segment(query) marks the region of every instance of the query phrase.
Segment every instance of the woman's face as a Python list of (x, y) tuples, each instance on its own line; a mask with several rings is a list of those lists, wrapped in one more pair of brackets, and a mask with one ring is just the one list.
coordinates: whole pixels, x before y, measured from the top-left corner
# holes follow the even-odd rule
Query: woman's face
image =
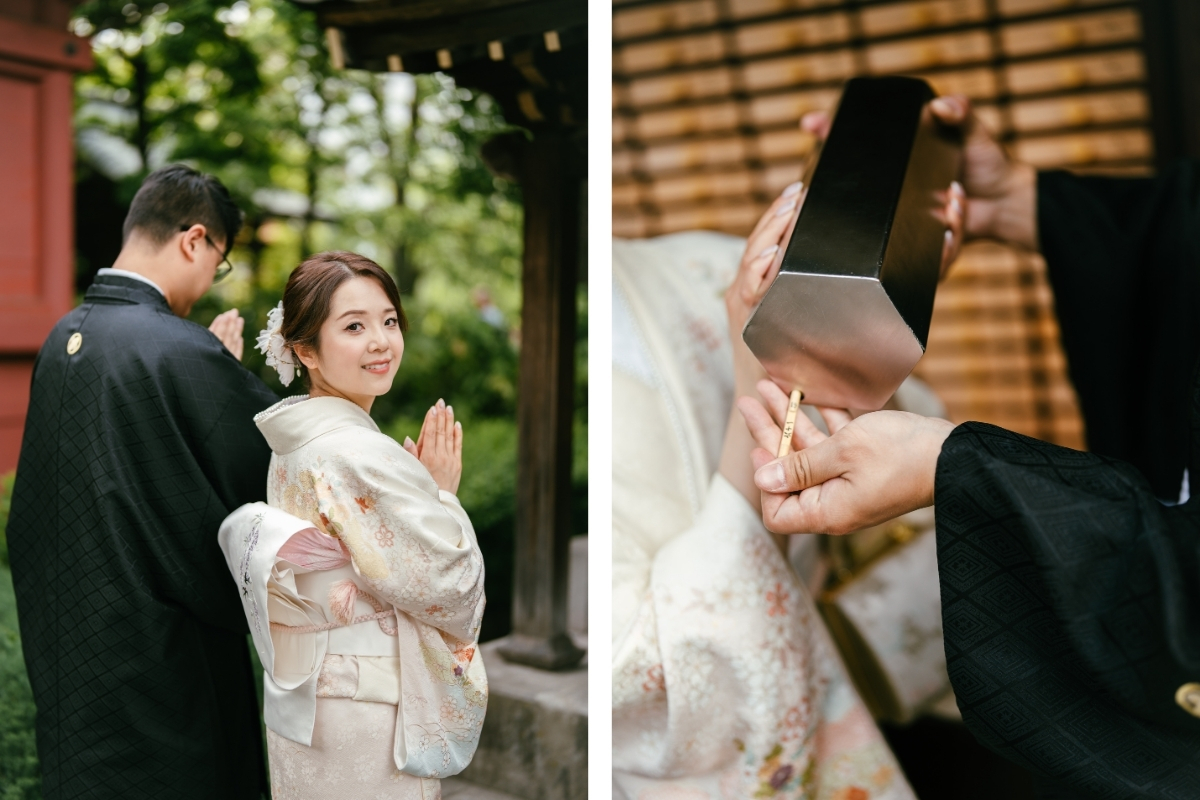
[(330, 313), (320, 330), (317, 349), (299, 348), (297, 354), (310, 373), (311, 396), (330, 395), (344, 397), (369, 411), (374, 398), (389, 392), (403, 354), (404, 340), (399, 325), (399, 314), (378, 282), (371, 278), (356, 276), (339, 285), (331, 298)]

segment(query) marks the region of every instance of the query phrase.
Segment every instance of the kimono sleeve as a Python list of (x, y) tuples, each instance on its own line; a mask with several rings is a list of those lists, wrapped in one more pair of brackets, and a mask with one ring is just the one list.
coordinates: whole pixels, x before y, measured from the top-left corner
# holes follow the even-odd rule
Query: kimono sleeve
[(270, 448), (252, 420), (256, 414), (278, 401), (277, 396), (258, 378), (242, 366), (207, 330), (200, 329), (193, 331), (195, 357), (175, 367), (172, 374), (186, 435), (194, 455), (216, 493), (229, 511), (247, 503), (265, 501)]
[(938, 560), (948, 669), (966, 724), (981, 743), (1035, 772), (1070, 797), (1200, 797), (1200, 721), (1175, 703), (1177, 689), (1200, 678), (1200, 512), (1196, 503), (1163, 508), (1136, 469), (1115, 460), (1051, 445), (985, 424), (970, 423), (957, 427), (944, 444), (936, 474)]
[[(855, 782), (857, 775), (875, 775), (873, 797), (911, 799), (912, 793), (871, 717), (849, 682), (806, 589), (796, 579), (753, 508), (722, 476), (716, 475), (693, 526), (664, 544), (654, 556), (649, 584), (631, 620), (613, 646), (612, 728), (614, 781), (628, 797), (648, 796), (658, 790), (663, 796), (712, 797), (867, 797)], [(832, 766), (839, 763), (856, 763), (853, 774)]]
[(389, 439), (379, 436), (382, 446), (373, 441), (372, 456), (357, 461), (339, 461), (338, 477), (327, 471), (325, 481), (316, 481), (318, 507), (327, 528), (343, 540), (351, 552), (355, 569), (376, 596), (405, 613), (466, 643), (476, 640), (484, 607), (484, 565), (469, 518), (453, 495), (439, 496), (438, 488), (421, 463)]
[(165, 410), (175, 434), (171, 441), (180, 462), (192, 462), (185, 478), (188, 512), (174, 511), (185, 523), (154, 530), (149, 541), (156, 573), (165, 594), (208, 623), (243, 632), (246, 626), (216, 539), (221, 520), (234, 509), (246, 503), (265, 500), (270, 448), (254, 424), (252, 416), (273, 401), (274, 395), (222, 347), (214, 335), (188, 321), (167, 318), (169, 357), (159, 357), (155, 379), (164, 383)]
[(1038, 178), (1038, 232), (1054, 299), (1070, 376), (1077, 391), (1090, 451), (1130, 462), (1144, 474), (1160, 500), (1177, 500), (1187, 456), (1186, 444), (1177, 432), (1187, 427), (1190, 369), (1200, 355), (1200, 162), (1181, 161), (1154, 178), (1079, 177), (1065, 172), (1042, 172)]
[(445, 509), (460, 525), (464, 534), (474, 546), (478, 546), (477, 538), (473, 526), (466, 512), (456, 495), (447, 491), (439, 489), (438, 496)]

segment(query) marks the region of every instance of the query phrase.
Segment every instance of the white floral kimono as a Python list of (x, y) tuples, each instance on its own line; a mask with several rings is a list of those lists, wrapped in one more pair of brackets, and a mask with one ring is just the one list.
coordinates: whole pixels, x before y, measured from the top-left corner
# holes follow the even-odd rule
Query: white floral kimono
[(265, 718), (274, 798), (432, 798), (440, 795), (438, 779), (458, 773), (469, 764), (477, 745), (487, 702), (486, 676), (476, 642), (484, 606), (484, 568), (472, 525), (455, 496), (439, 489), (424, 466), (378, 428), (367, 413), (350, 401), (329, 397), (287, 399), (258, 415), (255, 420), (273, 450), (268, 486), (268, 504), (245, 505), (225, 519), (219, 540), (239, 587), (255, 644), (264, 667)]
[(807, 590), (797, 579), (749, 502), (715, 471), (733, 396), (732, 362), (721, 295), (735, 273), (745, 240), (710, 233), (687, 233), (645, 241), (615, 241), (613, 271), (613, 796), (642, 800), (706, 800), (712, 798), (782, 798), (818, 800), (912, 800), (912, 792), (872, 718), (853, 687)]

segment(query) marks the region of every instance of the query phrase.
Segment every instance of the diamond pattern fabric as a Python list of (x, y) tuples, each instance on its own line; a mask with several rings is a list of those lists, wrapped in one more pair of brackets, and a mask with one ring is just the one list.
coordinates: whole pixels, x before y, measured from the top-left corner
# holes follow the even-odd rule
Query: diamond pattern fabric
[(1092, 453), (1062, 448), (978, 422), (959, 426), (945, 443), (937, 466), (938, 556), (948, 668), (964, 720), (978, 740), (1041, 776), (1041, 797), (1068, 800), (1200, 797), (1200, 721), (1174, 700), (1179, 686), (1200, 680), (1200, 499), (1173, 506), (1187, 475), (1195, 488), (1200, 469), (1200, 266), (1200, 163), (1182, 162), (1153, 179), (1080, 178), (1066, 173), (1042, 173), (1038, 182), (1038, 230)]
[(938, 551), (947, 663), (964, 720), (979, 741), (1051, 781), (1047, 796), (1069, 798), (1200, 798), (1200, 720), (1180, 708), (1173, 698), (1179, 685), (1200, 679), (1200, 571), (1200, 504), (1161, 507), (1143, 476), (1127, 464), (1045, 443), (981, 423), (960, 425), (944, 445), (937, 472)]
[[(271, 390), (243, 368), (206, 329), (173, 315), (162, 296), (146, 284), (117, 276), (103, 276), (90, 288), (82, 304), (57, 323), (38, 356), (7, 534), (25, 656), (38, 710), (37, 738), (45, 798), (259, 798), (266, 786), (256, 699), (240, 600), (217, 543), (217, 531), (226, 514), (241, 504), (265, 499), (269, 449), (252, 422), (253, 415), (277, 401)], [(67, 341), (76, 332), (83, 337), (77, 352), (68, 355)]]

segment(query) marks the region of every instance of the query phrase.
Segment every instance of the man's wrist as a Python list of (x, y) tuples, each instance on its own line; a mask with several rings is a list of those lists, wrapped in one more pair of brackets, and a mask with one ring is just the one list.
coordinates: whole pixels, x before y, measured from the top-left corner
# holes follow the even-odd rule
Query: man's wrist
[(932, 472), (929, 485), (929, 501), (932, 505), (936, 500), (936, 476), (937, 466), (943, 445), (957, 426), (948, 420), (938, 419), (929, 419), (932, 429), (929, 435), (928, 445), (932, 463)]
[(1001, 199), (997, 201), (992, 233), (996, 239), (1034, 251), (1039, 249), (1037, 226), (1037, 170), (1031, 165), (1020, 162), (1013, 162), (1006, 182), (1006, 187)]

